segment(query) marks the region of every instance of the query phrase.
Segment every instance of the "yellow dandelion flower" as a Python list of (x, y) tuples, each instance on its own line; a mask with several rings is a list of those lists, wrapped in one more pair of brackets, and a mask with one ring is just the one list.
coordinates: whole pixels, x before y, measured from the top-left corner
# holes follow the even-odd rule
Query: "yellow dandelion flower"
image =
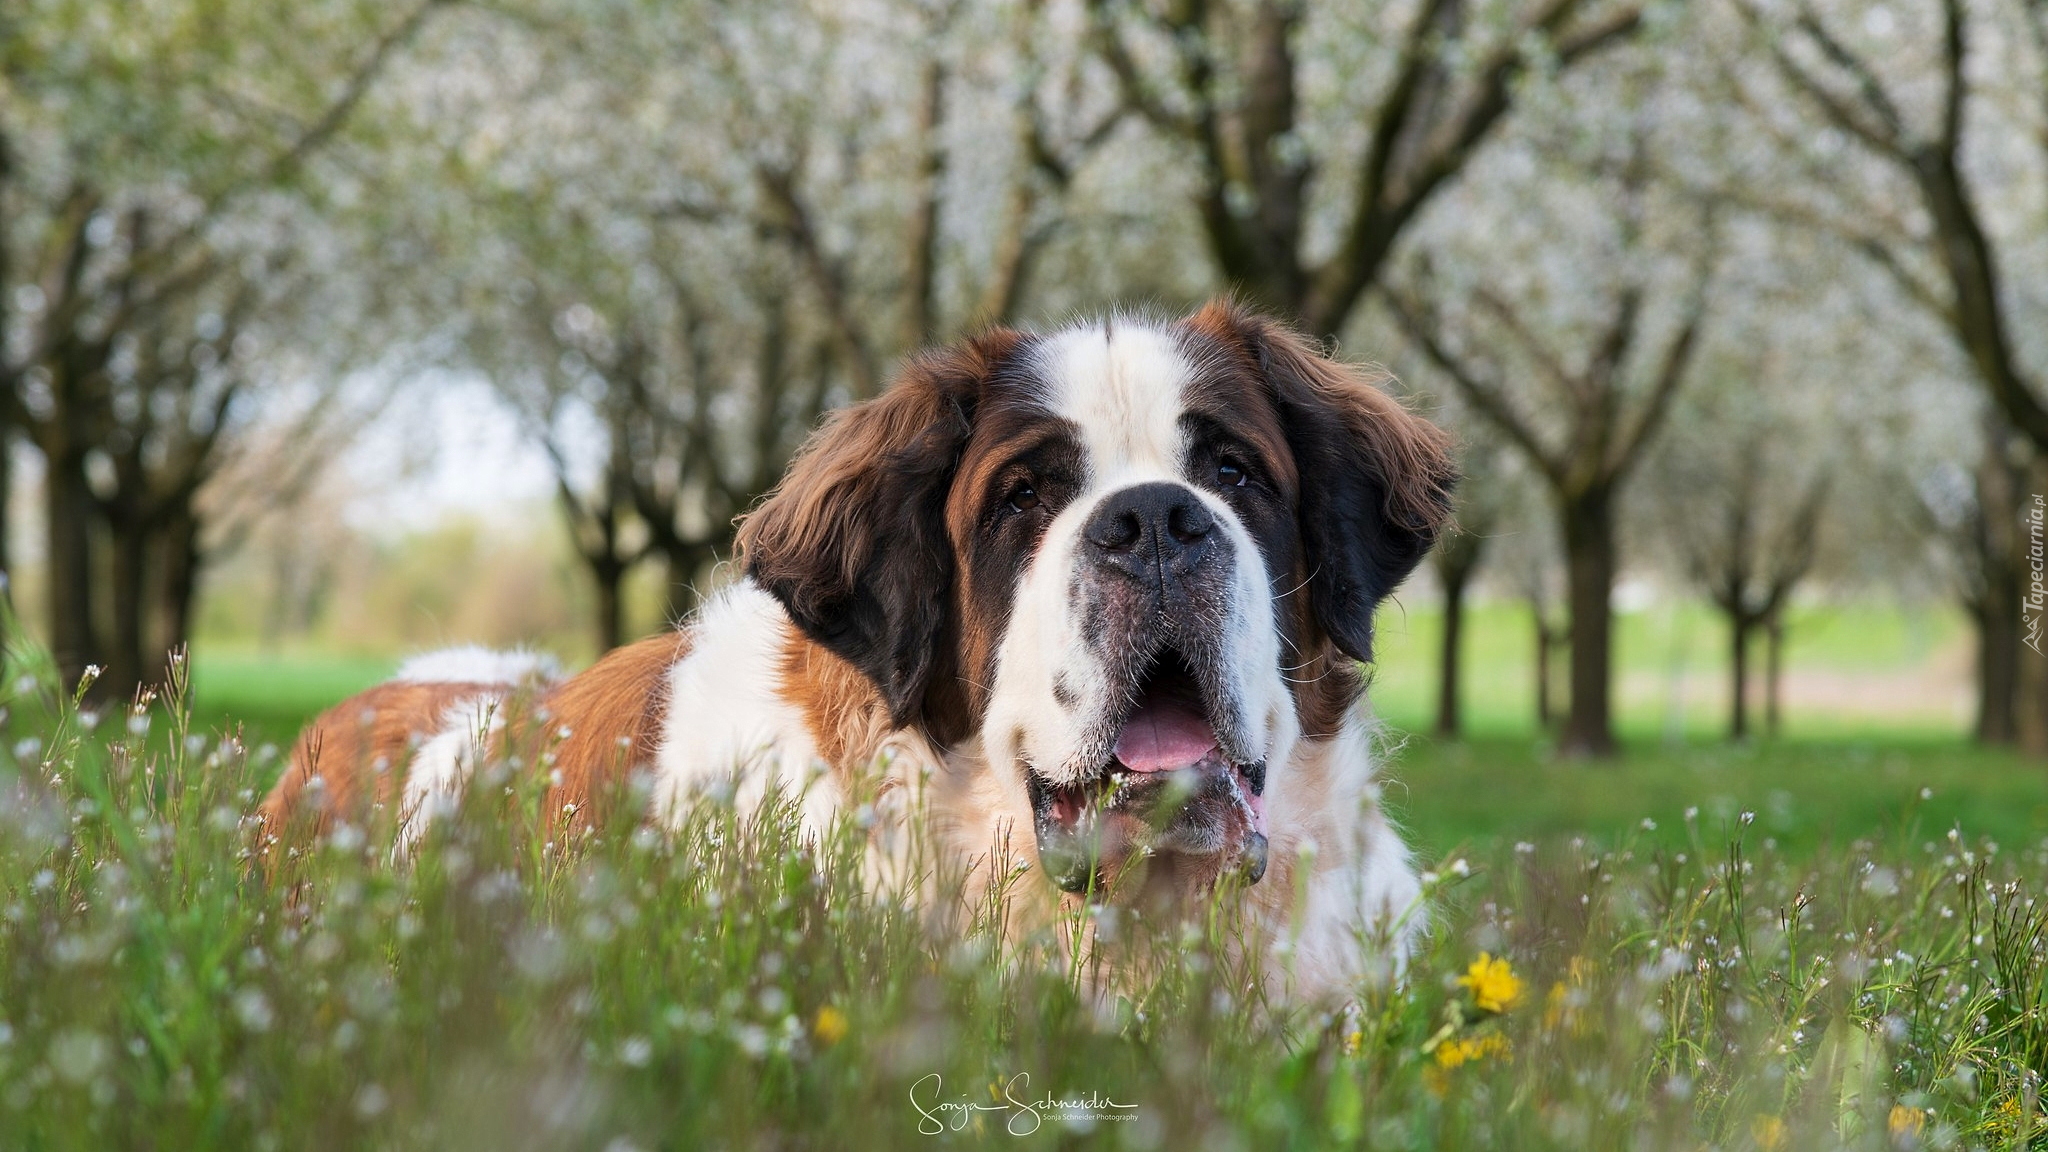
[(1355, 1056), (1361, 1051), (1363, 1043), (1363, 1036), (1362, 1031), (1354, 1030), (1347, 1035), (1344, 1042), (1344, 1049), (1346, 1054)]
[(1434, 1062), (1422, 1070), (1425, 1087), (1435, 1096), (1439, 1097), (1446, 1095), (1453, 1070), (1469, 1064), (1476, 1064), (1492, 1058), (1506, 1058), (1511, 1052), (1511, 1045), (1507, 1038), (1498, 1034), (1491, 1034), (1479, 1037), (1446, 1039), (1433, 1050)]
[(2023, 1120), (2030, 1131), (2038, 1131), (2048, 1126), (2036, 1109), (2023, 1110), (2021, 1101), (2017, 1097), (2007, 1096), (1999, 1101), (1994, 1107), (1989, 1127), (2008, 1139), (2021, 1137)]
[(1523, 996), (1524, 988), (1522, 980), (1514, 974), (1508, 960), (1482, 952), (1458, 981), (1459, 985), (1471, 991), (1475, 1005), (1482, 1011), (1498, 1014), (1507, 1012), (1516, 1006)]
[(1775, 1152), (1785, 1146), (1786, 1136), (1786, 1125), (1781, 1117), (1765, 1114), (1754, 1115), (1751, 1122), (1751, 1135), (1758, 1148), (1765, 1152)]
[(1554, 1032), (1567, 1025), (1574, 1036), (1583, 1035), (1586, 1030), (1586, 1022), (1579, 1011), (1583, 1001), (1582, 989), (1585, 983), (1586, 968), (1583, 958), (1575, 956), (1570, 960), (1566, 979), (1554, 982), (1546, 995), (1543, 1022), (1545, 1030)]
[(1506, 1037), (1495, 1033), (1486, 1036), (1471, 1038), (1452, 1038), (1439, 1045), (1435, 1051), (1435, 1060), (1438, 1066), (1445, 1069), (1453, 1069), (1468, 1063), (1477, 1063), (1493, 1057), (1504, 1057), (1510, 1053), (1510, 1044)]
[(1905, 1105), (1896, 1105), (1891, 1108), (1888, 1118), (1888, 1129), (1893, 1137), (1919, 1137), (1925, 1128), (1926, 1118), (1922, 1111)]
[(827, 1047), (835, 1045), (845, 1036), (849, 1029), (849, 1022), (843, 1011), (830, 1004), (819, 1009), (814, 1020), (813, 1029), (814, 1035)]

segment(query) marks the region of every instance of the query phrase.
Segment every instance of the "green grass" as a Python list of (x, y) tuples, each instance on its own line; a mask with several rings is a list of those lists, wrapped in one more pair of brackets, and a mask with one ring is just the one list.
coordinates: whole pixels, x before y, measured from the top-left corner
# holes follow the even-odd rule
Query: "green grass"
[[(1720, 629), (1698, 606), (1676, 605), (1620, 617), (1620, 759), (1599, 765), (1558, 759), (1533, 722), (1527, 618), (1515, 605), (1481, 605), (1467, 655), (1468, 740), (1432, 739), (1436, 616), (1395, 606), (1383, 617), (1373, 707), (1389, 726), (1387, 801), (1433, 874), (1433, 928), (1402, 980), (1361, 982), (1344, 1003), (1292, 1004), (1265, 998), (1222, 899), (1193, 925), (1125, 923), (1125, 949), (1167, 961), (1104, 992), (1057, 934), (1006, 940), (972, 909), (937, 927), (861, 890), (852, 834), (807, 848), (788, 819), (703, 810), (674, 838), (618, 826), (565, 852), (538, 829), (527, 790), (475, 805), (408, 870), (389, 867), (389, 819), (346, 831), (269, 879), (248, 866), (246, 813), (304, 718), (389, 672), (391, 661), (205, 653), (194, 662), (196, 730), (243, 734), (241, 747), (187, 740), (160, 706), (147, 733), (103, 722), (98, 740), (68, 742), (17, 701), (18, 777), (0, 820), (0, 1147), (760, 1148), (1055, 1147), (1204, 1148), (1857, 1149), (2048, 1147), (2037, 1084), (2048, 1067), (2048, 782), (2040, 765), (1966, 744), (1953, 711), (1913, 700), (1914, 676), (1955, 656), (1966, 637), (1950, 615), (1871, 605), (1808, 609), (1794, 620), (1792, 669), (1906, 695), (1873, 711), (1794, 708), (1783, 738), (1733, 745), (1722, 738)], [(1482, 953), (1506, 959), (1524, 993), (1507, 1012), (1489, 1012), (1459, 980)], [(1134, 1106), (1125, 1122), (1007, 1108), (991, 1084), (1024, 1099), (1094, 1095)], [(1044, 899), (1029, 872), (1014, 879), (1017, 899)]]
[(332, 704), (391, 675), (398, 661), (382, 658), (298, 653), (283, 655), (233, 651), (215, 652), (202, 647), (194, 654), (192, 669), (195, 719), (203, 729), (219, 730), (238, 724), (252, 747), (271, 742), (284, 749), (304, 723)]
[[(1618, 722), (1622, 737), (1638, 745), (1684, 740), (1716, 740), (1725, 732), (1723, 624), (1708, 608), (1693, 601), (1673, 601), (1617, 616)], [(298, 651), (274, 654), (200, 642), (194, 653), (195, 714), (203, 724), (241, 723), (254, 738), (286, 742), (302, 723), (323, 708), (391, 673), (397, 659)], [(1958, 616), (1947, 608), (1859, 602), (1802, 607), (1792, 613), (1786, 665), (1793, 675), (1882, 677), (1914, 674), (1946, 659), (1957, 683), (1966, 675), (1967, 632)], [(1533, 643), (1527, 609), (1519, 603), (1481, 602), (1469, 611), (1465, 657), (1465, 697), (1469, 732), (1482, 738), (1534, 736)], [(1424, 731), (1433, 722), (1441, 616), (1432, 604), (1394, 601), (1380, 612), (1373, 700), (1377, 714), (1403, 730)], [(1919, 685), (1879, 680), (1870, 686), (1871, 706), (1846, 713), (1832, 707), (1792, 707), (1786, 735), (1834, 740), (1898, 736), (1920, 740), (1961, 734), (1963, 722), (1942, 704), (1900, 695)]]
[[(1491, 603), (1474, 608), (1468, 633), (1466, 697), (1472, 738), (1449, 744), (1424, 735), (1433, 719), (1439, 614), (1393, 604), (1381, 614), (1372, 707), (1395, 730), (1387, 799), (1419, 847), (1432, 855), (1463, 844), (1494, 846), (1545, 837), (1587, 834), (1611, 845), (1647, 817), (1668, 831), (1694, 806), (1712, 827), (1746, 810), (1758, 813), (1758, 834), (1802, 851), (1913, 823), (1923, 835), (1940, 835), (1952, 825), (2012, 845), (2048, 836), (2048, 771), (2006, 753), (1972, 747), (1955, 724), (1907, 704), (1874, 718), (1791, 712), (1786, 737), (1736, 747), (1725, 740), (1720, 705), (1692, 701), (1674, 726), (1667, 699), (1624, 695), (1619, 724), (1627, 753), (1615, 763), (1591, 765), (1556, 759), (1534, 725), (1530, 626), (1519, 604)], [(303, 654), (276, 657), (201, 649), (194, 660), (195, 718), (205, 731), (240, 726), (249, 745), (286, 747), (302, 723), (323, 708), (389, 674), (396, 661)], [(1793, 618), (1788, 664), (1796, 671), (1884, 675), (1917, 669), (1965, 640), (1959, 621), (1943, 611), (1864, 603), (1801, 609)], [(1620, 616), (1617, 667), (1638, 682), (1676, 664), (1701, 677), (1717, 677), (1724, 665), (1718, 620), (1701, 605), (1679, 602)]]
[[(1929, 689), (1951, 689), (1967, 681), (1967, 631), (1958, 614), (1944, 607), (1854, 602), (1799, 607), (1790, 614), (1786, 658), (1787, 677), (1836, 688), (1823, 703), (1802, 705), (1795, 697), (1787, 714), (1786, 735), (1830, 738), (1960, 733), (1965, 719), (1948, 699), (1930, 697)], [(1726, 733), (1727, 632), (1721, 618), (1700, 602), (1666, 601), (1640, 611), (1616, 613), (1614, 706), (1620, 735), (1635, 742), (1719, 738)], [(1517, 736), (1534, 731), (1535, 693), (1533, 625), (1524, 604), (1493, 601), (1469, 608), (1464, 649), (1464, 694), (1468, 732), (1484, 736)], [(1442, 618), (1435, 604), (1395, 602), (1382, 608), (1377, 629), (1373, 704), (1381, 716), (1404, 728), (1423, 730), (1434, 721)], [(1559, 651), (1552, 675), (1563, 685), (1565, 654)], [(1751, 657), (1760, 675), (1763, 656), (1760, 644)]]
[[(1013, 938), (992, 930), (1000, 903), (929, 918), (862, 889), (854, 832), (804, 844), (787, 805), (753, 819), (706, 807), (670, 836), (619, 823), (567, 846), (541, 832), (532, 778), (496, 775), (408, 868), (391, 867), (389, 813), (347, 826), (269, 874), (250, 860), (252, 783), (275, 767), (187, 731), (175, 706), (102, 719), (90, 740), (60, 708), (13, 699), (16, 740), (0, 750), (0, 1142), (7, 1148), (860, 1149), (981, 1146), (1266, 1149), (2015, 1149), (2042, 1145), (2038, 1074), (2048, 1066), (2048, 846), (1920, 831), (1896, 797), (1942, 758), (1811, 766), (1814, 791), (1721, 830), (1713, 797), (1765, 786), (1803, 760), (1796, 750), (1759, 752), (1753, 765), (1662, 759), (1668, 791), (1589, 786), (1584, 766), (1551, 766), (1508, 745), (1409, 753), (1415, 823), (1484, 842), (1433, 865), (1433, 928), (1401, 978), (1367, 978), (1330, 1003), (1286, 1004), (1263, 995), (1262, 971), (1286, 962), (1242, 955), (1227, 894), (1186, 924), (1121, 918), (1117, 948), (1150, 963), (1103, 986), (1056, 931)], [(1858, 817), (1807, 816), (1804, 804), (1849, 780), (1882, 780)], [(1628, 831), (1639, 806), (1675, 806), (1694, 794), (1703, 814)], [(1094, 1097), (1101, 1112), (1006, 1105)], [(1010, 879), (1014, 900), (1046, 899), (1029, 871)], [(28, 716), (53, 714), (26, 744)], [(1917, 816), (1935, 824), (1942, 791)]]
[(2032, 844), (2048, 836), (2048, 768), (2008, 751), (1973, 747), (1952, 738), (1803, 739), (1745, 745), (1701, 741), (1673, 746), (1645, 743), (1611, 764), (1558, 759), (1545, 741), (1497, 738), (1450, 743), (1413, 735), (1388, 758), (1386, 800), (1424, 854), (1435, 855), (1464, 843), (1487, 846), (1584, 834), (1610, 846), (1654, 823), (1656, 838), (1669, 837), (1686, 822), (1688, 810), (1708, 829), (1727, 829), (1745, 811), (1755, 813), (1755, 835), (1797, 855), (1873, 835), (1939, 840), (1952, 826), (2009, 845)]

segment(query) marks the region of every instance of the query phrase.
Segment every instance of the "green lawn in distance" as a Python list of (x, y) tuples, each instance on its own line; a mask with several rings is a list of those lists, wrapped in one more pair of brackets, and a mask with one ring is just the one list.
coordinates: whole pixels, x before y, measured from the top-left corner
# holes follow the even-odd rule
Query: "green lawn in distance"
[(1786, 851), (1803, 853), (1828, 842), (1841, 847), (1860, 837), (1918, 845), (1943, 839), (1951, 826), (2018, 848), (2048, 838), (2048, 766), (2026, 762), (2010, 751), (1978, 748), (1956, 738), (1796, 739), (1739, 746), (1722, 742), (1667, 745), (1639, 740), (1617, 761), (1594, 763), (1561, 759), (1534, 739), (1485, 738), (1454, 742), (1406, 735), (1384, 768), (1386, 802), (1424, 860), (1435, 860), (1451, 848), (1583, 834), (1611, 846), (1651, 819), (1658, 841), (1686, 842), (1686, 809), (1696, 808), (1699, 831), (1706, 843), (1723, 843), (1744, 811), (1755, 813), (1750, 839), (1774, 838)]
[[(1786, 657), (1786, 735), (1860, 739), (1882, 732), (1927, 737), (1962, 734), (1969, 721), (1970, 636), (1960, 614), (1946, 607), (1867, 601), (1797, 607), (1790, 616)], [(1616, 613), (1614, 710), (1621, 737), (1720, 739), (1726, 732), (1727, 631), (1719, 614), (1697, 601), (1664, 601), (1640, 611)], [(1463, 701), (1468, 734), (1517, 737), (1534, 733), (1534, 633), (1525, 604), (1484, 600), (1468, 609), (1463, 654)], [(1380, 717), (1409, 730), (1429, 727), (1435, 717), (1442, 617), (1436, 602), (1417, 596), (1412, 604), (1397, 597), (1383, 605), (1376, 626), (1372, 705)], [(1559, 651), (1552, 674), (1562, 701), (1566, 655)], [(1764, 652), (1760, 644), (1752, 652), (1753, 668), (1760, 677)]]
[[(1457, 847), (1583, 833), (1610, 844), (1651, 818), (1661, 838), (1685, 838), (1684, 812), (1693, 807), (1710, 842), (1743, 810), (1757, 813), (1753, 836), (1774, 838), (1790, 851), (1916, 828), (1920, 840), (1940, 838), (1951, 825), (2016, 846), (2048, 837), (2048, 768), (1968, 744), (1960, 724), (1904, 703), (1889, 718), (1792, 712), (1786, 738), (1736, 746), (1724, 740), (1722, 706), (1689, 702), (1676, 725), (1667, 700), (1623, 697), (1618, 710), (1625, 754), (1610, 764), (1558, 760), (1534, 723), (1528, 617), (1520, 604), (1483, 604), (1472, 614), (1465, 686), (1470, 738), (1446, 743), (1423, 734), (1433, 718), (1439, 613), (1395, 603), (1382, 613), (1371, 703), (1389, 727), (1386, 800), (1425, 860)], [(239, 723), (252, 748), (268, 742), (285, 747), (304, 722), (336, 701), (391, 674), (394, 658), (295, 653), (276, 656), (201, 647), (194, 656), (195, 721), (210, 731)], [(1881, 678), (1923, 667), (1966, 638), (1957, 622), (1943, 613), (1869, 604), (1805, 609), (1793, 623), (1791, 671), (1838, 670)], [(1718, 676), (1724, 663), (1718, 620), (1701, 605), (1679, 604), (1620, 616), (1619, 669), (1637, 684), (1681, 655), (1687, 675)]]
[(249, 747), (256, 748), (267, 742), (285, 748), (305, 722), (336, 702), (391, 675), (398, 663), (396, 659), (311, 653), (269, 654), (230, 651), (220, 652), (196, 646), (192, 662), (194, 727), (217, 733), (239, 724)]

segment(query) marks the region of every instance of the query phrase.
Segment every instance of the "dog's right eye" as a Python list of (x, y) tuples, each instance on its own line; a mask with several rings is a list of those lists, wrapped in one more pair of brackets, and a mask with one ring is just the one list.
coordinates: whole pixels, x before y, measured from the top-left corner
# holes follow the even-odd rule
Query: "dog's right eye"
[(1034, 487), (1027, 481), (1020, 480), (1011, 487), (1006, 498), (1010, 508), (1022, 513), (1036, 507), (1040, 502), (1039, 497)]

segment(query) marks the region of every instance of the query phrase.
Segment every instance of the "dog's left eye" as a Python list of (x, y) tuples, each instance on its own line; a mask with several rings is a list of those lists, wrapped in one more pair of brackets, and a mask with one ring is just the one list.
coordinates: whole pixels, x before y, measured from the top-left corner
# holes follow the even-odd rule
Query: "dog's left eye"
[(1217, 465), (1217, 482), (1221, 487), (1241, 487), (1247, 483), (1247, 472), (1237, 461), (1226, 458)]

